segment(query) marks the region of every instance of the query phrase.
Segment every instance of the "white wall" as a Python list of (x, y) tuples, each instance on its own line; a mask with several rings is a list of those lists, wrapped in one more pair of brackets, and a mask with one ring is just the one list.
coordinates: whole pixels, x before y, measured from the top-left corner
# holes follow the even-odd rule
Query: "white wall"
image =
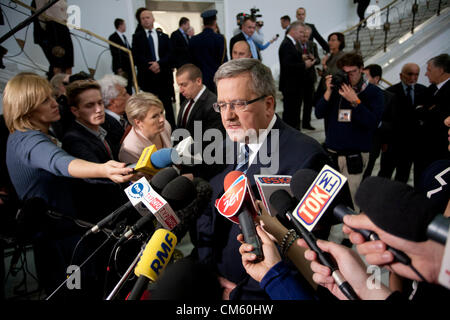
[[(289, 15), (292, 22), (296, 20), (296, 9), (303, 6), (306, 10), (306, 22), (314, 24), (321, 35), (326, 40), (329, 34), (336, 31), (342, 31), (355, 24), (359, 21), (356, 14), (356, 6), (352, 0), (305, 0), (301, 1), (287, 0), (280, 0), (276, 1), (272, 0), (224, 0), (226, 37), (229, 44), (229, 41), (233, 35), (233, 31), (236, 27), (236, 15), (241, 12), (250, 13), (250, 8), (255, 7), (261, 10), (257, 13), (263, 15), (261, 19), (265, 22), (262, 30), (266, 41), (270, 40), (275, 34), (280, 34), (279, 39), (262, 52), (262, 58), (264, 63), (272, 69), (274, 77), (278, 77), (279, 72), (278, 49), (284, 37), (285, 33), (280, 24), (280, 16)], [(322, 51), (320, 45), (318, 51)], [(325, 10), (328, 14), (323, 14)]]

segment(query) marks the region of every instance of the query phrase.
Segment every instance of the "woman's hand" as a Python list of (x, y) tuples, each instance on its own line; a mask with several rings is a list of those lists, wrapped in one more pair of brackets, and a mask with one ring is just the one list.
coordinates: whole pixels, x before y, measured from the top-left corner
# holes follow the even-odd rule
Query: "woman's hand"
[(125, 163), (121, 163), (113, 160), (111, 160), (107, 162), (103, 164), (102, 164), (104, 172), (104, 177), (109, 179), (116, 183), (122, 183), (130, 181), (133, 177), (133, 169), (129, 168), (127, 168)]
[(264, 259), (260, 261), (255, 263), (256, 255), (250, 252), (254, 249), (253, 246), (244, 242), (244, 238), (242, 234), (237, 235), (237, 240), (241, 242), (242, 244), (239, 249), (239, 251), (242, 257), (242, 263), (247, 273), (254, 279), (259, 282), (260, 282), (269, 270), (276, 264), (282, 260), (275, 245), (266, 232), (259, 225), (255, 227), (260, 238), (262, 243), (262, 248), (264, 255)]

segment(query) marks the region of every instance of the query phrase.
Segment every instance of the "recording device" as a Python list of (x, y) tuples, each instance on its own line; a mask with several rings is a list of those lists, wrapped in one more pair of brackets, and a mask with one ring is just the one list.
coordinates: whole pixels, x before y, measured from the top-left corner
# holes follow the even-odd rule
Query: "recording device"
[(261, 10), (255, 7), (254, 7), (250, 9), (250, 15), (254, 18), (256, 19), (262, 17), (262, 15), (261, 14), (257, 14), (257, 12), (261, 12), (259, 11)]
[(332, 76), (332, 79), (331, 84), (333, 85), (333, 89), (338, 91), (344, 83), (345, 84), (350, 84), (350, 82), (347, 73), (340, 69)]
[(276, 191), (281, 189), (285, 190), (292, 195), (290, 187), (291, 179), (291, 175), (254, 175), (254, 179), (260, 196), (260, 198), (269, 214), (274, 217), (277, 213), (276, 209), (270, 204), (269, 200), (271, 195)]
[[(322, 264), (330, 268), (332, 276), (342, 293), (350, 300), (359, 300), (359, 298), (350, 285), (343, 277), (338, 268), (336, 263), (331, 255), (321, 250), (317, 245), (317, 240), (314, 235), (303, 226), (294, 216), (291, 211), (295, 206), (295, 200), (284, 190), (278, 190), (271, 195), (270, 202), (277, 210), (279, 215), (284, 215), (292, 222), (296, 229), (311, 249), (316, 253), (319, 260)], [(301, 197), (301, 194), (296, 196)]]
[(232, 171), (224, 178), (224, 185), (225, 193), (218, 199), (216, 201), (215, 205), (219, 213), (234, 223), (239, 224), (243, 234), (245, 242), (252, 245), (254, 249), (252, 251), (257, 257), (255, 262), (259, 262), (264, 258), (263, 254), (261, 241), (258, 236), (253, 218), (257, 213), (258, 211), (255, 204), (255, 199), (248, 183), (247, 176), (240, 171)]
[(135, 274), (138, 278), (127, 300), (139, 300), (150, 281), (155, 281), (163, 271), (170, 260), (174, 251), (174, 249), (177, 243), (177, 237), (169, 231), (164, 229), (157, 229), (147, 244), (135, 269)]

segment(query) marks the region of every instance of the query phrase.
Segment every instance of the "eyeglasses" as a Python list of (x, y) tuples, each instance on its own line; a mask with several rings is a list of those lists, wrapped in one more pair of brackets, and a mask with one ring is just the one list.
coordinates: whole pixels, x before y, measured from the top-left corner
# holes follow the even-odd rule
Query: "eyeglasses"
[(230, 111), (238, 111), (236, 112), (244, 111), (248, 105), (255, 102), (265, 98), (268, 96), (264, 95), (257, 98), (250, 100), (246, 101), (242, 100), (237, 100), (226, 103), (227, 102), (218, 102), (213, 104), (213, 107), (215, 111), (219, 113), (223, 110), (226, 110), (227, 105), (229, 105)]

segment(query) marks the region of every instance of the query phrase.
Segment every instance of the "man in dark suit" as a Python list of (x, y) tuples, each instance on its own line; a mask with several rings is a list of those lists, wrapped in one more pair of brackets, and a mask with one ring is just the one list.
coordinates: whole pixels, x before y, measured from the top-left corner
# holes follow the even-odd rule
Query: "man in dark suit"
[(312, 32), (309, 39), (311, 41), (316, 40), (326, 52), (329, 52), (329, 47), (327, 42), (320, 34), (317, 30), (314, 24), (306, 23), (305, 22), (306, 15), (306, 11), (305, 8), (301, 7), (297, 9), (296, 14), (297, 20), (309, 26), (311, 28)]
[(391, 140), (388, 144), (386, 150), (382, 153), (380, 163), (380, 171), (378, 175), (382, 177), (391, 178), (394, 171), (396, 171), (394, 179), (405, 183), (408, 182), (415, 152), (417, 139), (419, 138), (418, 133), (420, 127), (416, 107), (424, 103), (424, 99), (426, 91), (426, 87), (417, 83), (420, 70), (419, 65), (412, 63), (407, 63), (402, 68), (400, 75), (400, 82), (386, 89), (386, 90), (394, 95), (395, 102), (391, 115), (393, 119), (388, 119), (392, 124), (392, 129)]
[(125, 110), (126, 104), (130, 96), (126, 90), (127, 83), (128, 81), (124, 78), (118, 75), (108, 74), (98, 81), (100, 86), (105, 109), (105, 122), (101, 125), (108, 133), (108, 137), (114, 145), (120, 145), (125, 132), (129, 124), (126, 118)]
[(444, 123), (445, 119), (450, 116), (450, 56), (447, 54), (441, 54), (434, 57), (427, 62), (427, 70), (426, 74), (431, 84), (427, 90), (427, 99), (422, 108), (419, 108), (419, 115), (421, 123), (420, 132), (420, 137), (417, 149), (417, 155), (415, 165), (415, 170), (414, 185), (418, 184), (422, 177), (423, 172), (435, 161), (439, 160), (450, 159), (450, 154), (448, 151), (448, 129)]
[(201, 70), (193, 64), (186, 64), (176, 71), (176, 81), (180, 89), (180, 93), (186, 98), (186, 101), (180, 108), (177, 119), (177, 128), (182, 128), (187, 129), (193, 138), (195, 134), (194, 126), (201, 124), (202, 131), (200, 131), (202, 136), (209, 129), (217, 129), (225, 133), (220, 116), (213, 108), (213, 104), (217, 101), (217, 96), (208, 89), (203, 83)]
[(254, 174), (282, 174), (291, 175), (301, 168), (311, 168), (319, 171), (327, 161), (327, 156), (317, 141), (287, 126), (275, 113), (275, 103), (276, 89), (270, 69), (262, 64), (259, 60), (244, 58), (230, 61), (219, 68), (215, 76), (218, 90), (218, 98), (214, 108), (219, 111), (227, 134), (224, 150), (224, 157), (227, 161), (223, 163), (220, 172), (209, 181), (213, 189), (210, 206), (197, 219), (198, 244), (197, 251), (199, 260), (210, 265), (217, 274), (224, 289), (223, 295), (224, 299), (269, 299), (268, 295), (264, 292), (256, 281), (249, 277), (242, 265), (239, 249), (240, 244), (235, 238), (241, 233), (240, 227), (220, 215), (215, 208), (214, 203), (224, 192), (224, 178), (230, 171), (237, 170), (246, 173), (249, 183), (257, 196), (258, 194), (254, 178)]
[(228, 60), (226, 52), (226, 48), (225, 39), (223, 35), (216, 33), (217, 24), (216, 19), (217, 10), (207, 10), (200, 15), (203, 19), (204, 30), (199, 34), (192, 37), (189, 43), (189, 49), (194, 64), (202, 70), (203, 78), (203, 82), (208, 89), (214, 93), (216, 93), (216, 87), (213, 80), (214, 75), (220, 65)]
[(232, 56), (233, 48), (234, 44), (239, 41), (245, 41), (249, 44), (251, 53), (253, 58), (261, 60), (260, 51), (259, 45), (251, 38), (255, 32), (256, 28), (256, 22), (255, 18), (250, 16), (246, 16), (242, 22), (241, 31), (233, 37), (231, 38), (229, 48), (230, 46), (230, 56)]
[(172, 127), (175, 127), (175, 120), (172, 102), (173, 86), (173, 75), (171, 69), (172, 46), (169, 38), (166, 34), (157, 31), (153, 29), (154, 19), (152, 12), (148, 10), (145, 10), (140, 13), (140, 19), (143, 30), (137, 32), (133, 35), (132, 48), (134, 58), (138, 73), (138, 82), (142, 91), (153, 93), (163, 102), (166, 114), (166, 118)]
[(300, 43), (300, 47), (302, 55), (304, 61), (309, 60), (313, 62), (312, 66), (306, 69), (305, 76), (304, 87), (303, 104), (302, 127), (304, 129), (311, 130), (315, 130), (315, 128), (311, 126), (311, 115), (313, 104), (313, 99), (315, 92), (315, 84), (317, 80), (317, 75), (314, 66), (320, 63), (317, 46), (314, 42), (309, 40), (312, 30), (308, 25), (305, 25), (305, 31)]
[(305, 31), (305, 27), (303, 23), (297, 21), (292, 23), (286, 36), (279, 48), (280, 73), (279, 88), (283, 95), (283, 108), (284, 106), (282, 120), (294, 128), (300, 130), (300, 117), (301, 105), (303, 97), (303, 86), (306, 74), (306, 69), (311, 68), (314, 62), (311, 60), (303, 60), (302, 52), (296, 49), (296, 45), (301, 39)]
[(171, 34), (170, 39), (172, 43), (173, 52), (174, 67), (178, 69), (183, 65), (191, 62), (189, 50), (189, 37), (186, 32), (190, 27), (190, 22), (188, 18), (182, 17), (179, 21), (179, 29), (176, 30)]
[[(132, 94), (132, 75), (130, 59), (128, 53), (110, 45), (110, 49), (112, 58), (112, 69), (114, 73), (123, 77), (128, 80), (128, 83), (126, 89), (129, 94)], [(131, 50), (131, 47), (125, 34), (126, 30), (126, 22), (122, 19), (118, 18), (114, 20), (114, 25), (116, 29), (114, 33), (110, 35), (108, 39), (112, 42)]]

